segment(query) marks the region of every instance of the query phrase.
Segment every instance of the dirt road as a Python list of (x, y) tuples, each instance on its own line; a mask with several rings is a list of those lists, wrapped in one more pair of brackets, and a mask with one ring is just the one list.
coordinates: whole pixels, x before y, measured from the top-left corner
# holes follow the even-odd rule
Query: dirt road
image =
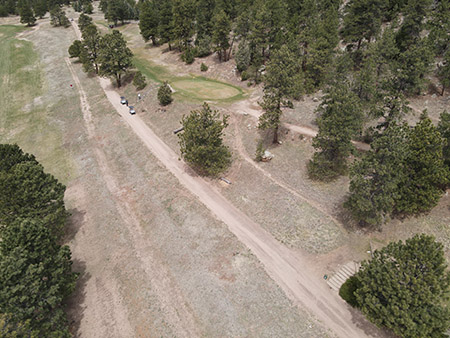
[[(262, 264), (267, 272), (279, 285), (294, 303), (309, 310), (329, 328), (341, 337), (355, 337), (380, 336), (367, 322), (363, 321), (359, 325), (354, 323), (354, 319), (347, 305), (334, 293), (329, 289), (324, 281), (314, 279), (309, 272), (308, 266), (314, 263), (307, 260), (282, 245), (260, 226), (235, 207), (208, 183), (200, 177), (191, 175), (184, 162), (179, 160), (179, 156), (162, 141), (143, 121), (138, 115), (130, 115), (127, 107), (120, 104), (120, 96), (113, 88), (109, 80), (100, 78), (99, 82), (112, 105), (145, 145), (168, 170), (220, 220), (224, 222), (235, 236), (252, 251)], [(192, 329), (188, 320), (179, 322), (181, 331), (183, 324), (187, 324), (186, 333)], [(370, 334), (361, 329), (360, 325), (371, 328)], [(75, 29), (80, 36), (77, 26), (73, 23)], [(81, 92), (83, 87), (79, 84)]]

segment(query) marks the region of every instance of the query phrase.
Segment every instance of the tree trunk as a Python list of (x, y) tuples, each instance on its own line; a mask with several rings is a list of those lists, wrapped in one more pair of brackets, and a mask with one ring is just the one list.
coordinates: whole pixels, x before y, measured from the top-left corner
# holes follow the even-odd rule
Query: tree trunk
[(117, 84), (120, 89), (121, 85), (121, 75), (120, 73), (116, 75)]
[(361, 45), (362, 39), (359, 39), (358, 42), (357, 46), (357, 50), (359, 50)]
[(234, 44), (235, 38), (235, 37), (234, 35), (230, 46), (229, 49), (227, 60), (230, 60), (231, 58), (232, 49)]

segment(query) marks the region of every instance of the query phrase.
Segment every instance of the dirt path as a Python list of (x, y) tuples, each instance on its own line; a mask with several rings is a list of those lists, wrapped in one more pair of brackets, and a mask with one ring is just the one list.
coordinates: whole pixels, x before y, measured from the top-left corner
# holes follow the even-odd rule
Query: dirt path
[(324, 208), (318, 203), (308, 197), (301, 194), (297, 191), (281, 181), (273, 177), (271, 173), (267, 172), (252, 159), (250, 157), (247, 153), (242, 142), (242, 135), (239, 129), (239, 123), (235, 122), (231, 122), (234, 124), (235, 132), (236, 137), (235, 142), (238, 152), (243, 159), (270, 180), (291, 194), (299, 198), (307, 203), (325, 215), (326, 215), (335, 223), (343, 228), (344, 228), (341, 222), (334, 217)]
[[(258, 104), (252, 100), (242, 100), (232, 105), (229, 110), (242, 114), (247, 114), (259, 120), (259, 117), (262, 113), (262, 111)], [(290, 124), (288, 123), (281, 124), (286, 128), (292, 131), (312, 138), (317, 135), (317, 131), (309, 127)], [(370, 150), (370, 145), (365, 143), (356, 141), (351, 141), (357, 149), (366, 151)]]
[[(127, 107), (120, 104), (120, 96), (113, 88), (109, 80), (101, 78), (99, 82), (112, 105), (144, 144), (169, 171), (219, 219), (225, 223), (233, 234), (245, 245), (251, 250), (263, 265), (268, 274), (274, 279), (294, 303), (311, 311), (329, 328), (341, 337), (350, 338), (356, 338), (382, 335), (365, 321), (356, 324), (355, 319), (349, 310), (348, 306), (320, 280), (316, 280), (309, 271), (314, 263), (283, 246), (259, 225), (235, 207), (214, 188), (200, 177), (190, 175), (185, 163), (179, 160), (179, 156), (162, 141), (144, 122), (138, 115), (129, 115)], [(134, 238), (137, 245), (136, 250), (141, 250), (144, 243), (140, 243), (139, 228), (132, 219), (132, 212), (128, 211), (126, 200), (122, 200), (126, 210), (122, 211), (125, 219), (135, 229), (129, 229), (136, 232)], [(178, 328), (182, 331), (194, 333), (188, 311), (183, 311), (182, 306), (177, 312), (180, 322)], [(105, 175), (110, 180), (114, 179), (105, 170)], [(77, 26), (72, 23), (79, 37), (80, 33)], [(364, 331), (361, 326), (369, 328), (371, 333)], [(110, 182), (111, 190), (115, 190), (114, 183)], [(80, 95), (84, 94), (78, 81)], [(172, 295), (165, 294), (169, 300)], [(151, 263), (142, 258), (144, 263)]]
[[(178, 337), (197, 337), (201, 335), (197, 330), (197, 326), (191, 309), (187, 307), (186, 302), (182, 294), (171, 279), (170, 274), (165, 267), (152, 253), (149, 249), (142, 229), (140, 223), (128, 201), (121, 190), (117, 181), (109, 166), (105, 155), (101, 148), (96, 141), (97, 137), (90, 108), (87, 97), (77, 76), (73, 69), (70, 60), (66, 58), (65, 60), (79, 92), (82, 111), (85, 124), (91, 143), (95, 145), (94, 150), (95, 156), (107, 188), (115, 200), (117, 209), (124, 225), (128, 227), (133, 240), (129, 248), (134, 250), (136, 255), (141, 262), (142, 272), (144, 270), (162, 306), (166, 321), (172, 325), (171, 326)], [(121, 303), (116, 299), (113, 303), (116, 309), (113, 313), (117, 315), (114, 321), (121, 330), (116, 337), (133, 337), (133, 332), (128, 321), (126, 307), (118, 308)], [(109, 293), (111, 297), (115, 298), (118, 294)]]

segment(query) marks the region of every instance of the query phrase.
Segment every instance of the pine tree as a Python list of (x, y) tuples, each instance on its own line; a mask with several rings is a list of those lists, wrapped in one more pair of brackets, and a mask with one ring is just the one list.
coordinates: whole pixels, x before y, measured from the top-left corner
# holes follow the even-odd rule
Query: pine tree
[(345, 6), (344, 13), (343, 27), (341, 31), (341, 34), (345, 42), (357, 42), (357, 49), (359, 49), (363, 40), (364, 39), (370, 43), (373, 37), (377, 35), (380, 29), (382, 20), (382, 0), (349, 0)]
[(27, 26), (31, 26), (35, 24), (36, 20), (31, 7), (28, 3), (24, 4), (22, 6), (19, 10), (20, 16), (20, 22), (27, 25)]
[(196, 29), (197, 35), (196, 40), (196, 44), (206, 38), (210, 38), (212, 35), (214, 22), (213, 18), (216, 5), (216, 0), (197, 0), (196, 21)]
[(56, 235), (60, 235), (68, 215), (65, 209), (64, 202), (64, 198), (65, 186), (61, 184), (51, 175), (44, 172), (42, 166), (32, 161), (25, 161), (16, 164), (7, 171), (0, 171), (0, 204), (0, 224), (7, 224), (19, 218), (34, 218), (42, 220), (51, 227), (51, 231)]
[(190, 0), (173, 0), (173, 10), (172, 24), (173, 38), (177, 43), (179, 47), (180, 51), (189, 48), (189, 42), (192, 37), (194, 33), (194, 28), (195, 10), (194, 3)]
[(68, 50), (69, 55), (71, 58), (78, 57), (79, 57), (83, 46), (80, 40), (75, 40)]
[(405, 175), (403, 180), (400, 185), (400, 194), (396, 202), (396, 212), (403, 214), (415, 214), (430, 211), (438, 202), (443, 193), (443, 188), (448, 184), (450, 176), (449, 170), (444, 164), (443, 152), (444, 140), (439, 132), (428, 117), (425, 112), (421, 115), (421, 119), (413, 129), (409, 133), (407, 140), (408, 151), (405, 160)]
[(70, 26), (70, 22), (65, 13), (66, 12), (62, 10), (61, 6), (57, 4), (50, 11), (50, 19), (51, 25), (56, 27), (61, 26), (66, 27), (66, 28)]
[(31, 220), (18, 220), (5, 227), (2, 231), (2, 240), (0, 244), (0, 313), (12, 313), (15, 320), (29, 322), (31, 327), (39, 332), (41, 337), (70, 337), (66, 316), (62, 308), (63, 302), (71, 293), (74, 289), (77, 275), (71, 271), (71, 254), (68, 246), (61, 246), (57, 244), (57, 239), (51, 232), (48, 225), (39, 221)]
[(450, 87), (450, 47), (449, 49), (444, 55), (444, 57), (443, 64), (439, 65), (437, 74), (439, 79), (442, 86), (441, 96), (443, 96), (445, 91), (445, 87)]
[(83, 13), (81, 13), (78, 19), (78, 26), (81, 32), (83, 33), (84, 29), (88, 26), (93, 24), (93, 21), (91, 17)]
[(160, 103), (160, 104), (164, 106), (170, 104), (173, 100), (172, 95), (172, 91), (167, 82), (164, 82), (159, 88), (157, 96)]
[(120, 87), (122, 75), (132, 66), (132, 59), (133, 55), (121, 33), (114, 29), (111, 34), (106, 34), (100, 39), (98, 59), (100, 64), (99, 73), (102, 76), (106, 77), (111, 76), (115, 78), (118, 87)]
[(169, 50), (171, 50), (171, 42), (173, 39), (173, 28), (172, 24), (173, 20), (173, 7), (172, 0), (160, 0), (159, 3), (159, 17), (158, 34), (160, 38), (162, 43), (169, 43)]
[(85, 71), (88, 72), (93, 69), (97, 75), (99, 72), (99, 65), (100, 43), (101, 38), (97, 27), (93, 24), (88, 24), (82, 31), (82, 41), (83, 47), (80, 53), (80, 60), (83, 64)]
[(34, 155), (26, 153), (24, 153), (22, 149), (16, 144), (0, 144), (0, 171), (8, 172), (10, 170), (17, 164), (24, 162), (30, 162), (34, 164), (39, 164), (36, 160)]
[(407, 151), (405, 139), (406, 135), (404, 127), (391, 124), (382, 134), (378, 135), (371, 144), (371, 150), (365, 154), (363, 158), (352, 165), (350, 172), (350, 193), (348, 198), (344, 205), (352, 214), (359, 223), (364, 226), (382, 226), (394, 209), (395, 200), (399, 197), (399, 184), (404, 180), (402, 176), (404, 173), (403, 169), (404, 161)]
[(47, 4), (46, 0), (36, 0), (33, 4), (33, 8), (35, 15), (41, 19), (44, 17), (47, 12)]
[(282, 104), (285, 104), (287, 99), (297, 94), (301, 94), (302, 89), (297, 86), (302, 82), (300, 65), (294, 55), (285, 44), (279, 51), (274, 52), (266, 68), (266, 73), (264, 76), (264, 95), (262, 105), (264, 112), (260, 117), (258, 127), (263, 130), (268, 129), (273, 129), (274, 133), (273, 143), (278, 143), (278, 129), (280, 124), (281, 110)]
[(133, 81), (133, 86), (134, 84), (137, 90), (141, 90), (145, 88), (147, 84), (145, 76), (139, 71), (137, 71), (134, 76)]
[(142, 36), (146, 42), (151, 38), (153, 45), (156, 45), (156, 39), (158, 35), (159, 15), (157, 7), (153, 1), (145, 0), (141, 5), (139, 15), (139, 24), (140, 32)]
[(438, 131), (440, 132), (441, 136), (445, 141), (443, 152), (444, 163), (446, 164), (448, 170), (450, 171), (450, 115), (447, 111), (443, 111), (440, 116), (440, 120), (438, 126)]
[(181, 121), (184, 131), (178, 134), (180, 149), (183, 158), (196, 169), (202, 173), (214, 176), (226, 169), (231, 164), (231, 154), (227, 146), (223, 145), (223, 131), (228, 125), (228, 116), (223, 116), (221, 120), (217, 111), (212, 111), (208, 104), (204, 103), (201, 110), (194, 110), (188, 115), (183, 116)]
[(402, 242), (391, 243), (383, 249), (374, 251), (372, 260), (363, 262), (360, 270), (356, 275), (360, 284), (355, 293), (359, 307), (369, 320), (377, 325), (391, 329), (397, 336), (406, 338), (427, 337), (444, 337), (445, 333), (450, 327), (450, 310), (443, 306), (443, 299), (449, 290), (450, 280), (450, 274), (446, 268), (443, 246), (431, 236), (421, 234)]
[(230, 46), (229, 40), (229, 36), (231, 29), (231, 23), (228, 17), (225, 12), (222, 10), (216, 14), (213, 19), (214, 24), (212, 36), (212, 42), (215, 46), (215, 48), (218, 53), (220, 61), (227, 61), (228, 55), (227, 51)]
[(313, 140), (313, 147), (317, 150), (308, 166), (310, 178), (327, 181), (332, 180), (341, 175), (346, 173), (347, 169), (347, 157), (353, 152), (354, 148), (351, 142), (352, 138), (361, 132), (362, 124), (362, 109), (358, 98), (349, 88), (348, 84), (346, 82), (334, 84), (323, 98), (322, 102), (317, 111), (321, 115), (317, 121), (319, 127), (319, 131), (317, 135)]

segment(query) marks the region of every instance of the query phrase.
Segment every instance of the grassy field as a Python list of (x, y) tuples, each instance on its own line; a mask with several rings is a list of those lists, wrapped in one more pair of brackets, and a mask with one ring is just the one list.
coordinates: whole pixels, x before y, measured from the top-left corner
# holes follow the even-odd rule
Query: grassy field
[(47, 168), (51, 168), (51, 173), (64, 183), (68, 182), (71, 172), (69, 160), (61, 146), (62, 142), (62, 134), (52, 121), (51, 110), (63, 109), (62, 101), (58, 107), (58, 102), (53, 102), (48, 91), (46, 78), (38, 55), (34, 49), (31, 42), (18, 38), (19, 33), (28, 33), (26, 28), (22, 26), (2, 25), (0, 29), (0, 142), (9, 143), (17, 143), (26, 151), (35, 154), (39, 161)]

